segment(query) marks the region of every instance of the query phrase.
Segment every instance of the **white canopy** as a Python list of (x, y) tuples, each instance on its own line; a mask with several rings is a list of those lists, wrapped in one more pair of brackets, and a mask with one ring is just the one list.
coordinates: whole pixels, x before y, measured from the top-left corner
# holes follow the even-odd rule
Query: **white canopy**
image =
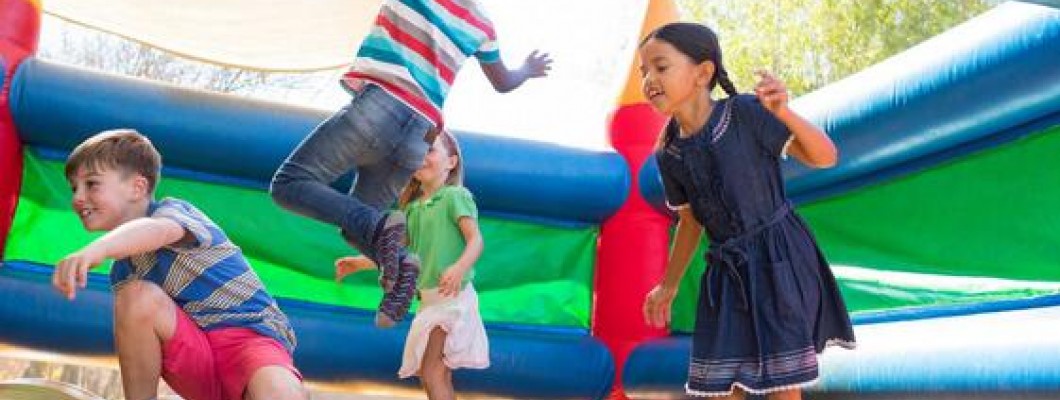
[(309, 71), (339, 68), (349, 63), (378, 9), (381, 0), (187, 0), (167, 1), (145, 0), (47, 0), (43, 2), (45, 12), (69, 21), (112, 33), (186, 57), (239, 68), (270, 71)]
[[(496, 28), (504, 61), (511, 67), (518, 66), (530, 51), (538, 49), (551, 53), (555, 61), (549, 78), (533, 80), (512, 93), (502, 95), (495, 92), (476, 66), (462, 69), (445, 106), (447, 122), (453, 128), (530, 138), (581, 147), (606, 148), (606, 118), (616, 105), (616, 96), (625, 83), (648, 0), (481, 0)], [(342, 68), (350, 63), (382, 0), (43, 0), (44, 11), (53, 16), (118, 35), (192, 59), (246, 69), (279, 72), (315, 71)], [(335, 84), (314, 105), (333, 110), (349, 99)]]

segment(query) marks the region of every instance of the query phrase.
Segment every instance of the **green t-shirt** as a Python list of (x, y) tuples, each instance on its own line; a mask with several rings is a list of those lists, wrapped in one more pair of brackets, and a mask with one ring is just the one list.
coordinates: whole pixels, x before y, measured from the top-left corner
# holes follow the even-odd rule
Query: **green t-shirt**
[[(458, 260), (464, 250), (466, 243), (458, 225), (459, 218), (464, 217), (478, 218), (477, 208), (470, 192), (462, 186), (444, 186), (428, 199), (418, 199), (408, 204), (405, 210), (407, 218), (407, 226), (410, 243), (409, 249), (420, 257), (421, 268), (418, 284), (419, 289), (436, 288), (442, 275), (448, 267)], [(473, 280), (475, 270), (471, 268), (464, 276), (462, 286)]]

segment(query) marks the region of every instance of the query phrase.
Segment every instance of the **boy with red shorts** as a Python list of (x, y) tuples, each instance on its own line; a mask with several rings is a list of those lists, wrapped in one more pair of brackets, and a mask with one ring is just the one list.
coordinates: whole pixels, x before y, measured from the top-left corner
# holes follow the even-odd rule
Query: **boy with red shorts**
[(220, 228), (190, 203), (169, 197), (156, 202), (153, 192), (160, 177), (161, 156), (146, 137), (130, 129), (101, 132), (76, 147), (67, 160), (65, 173), (73, 191), (72, 206), (87, 230), (109, 232), (57, 263), (52, 284), (70, 300), (86, 283), (88, 270), (109, 258), (115, 259), (109, 276), (115, 293), (114, 314), (114, 334), (125, 395), (128, 400), (155, 399), (160, 377), (186, 400), (307, 399), (300, 376), (291, 359), (296, 339), (287, 319), (241, 253)]

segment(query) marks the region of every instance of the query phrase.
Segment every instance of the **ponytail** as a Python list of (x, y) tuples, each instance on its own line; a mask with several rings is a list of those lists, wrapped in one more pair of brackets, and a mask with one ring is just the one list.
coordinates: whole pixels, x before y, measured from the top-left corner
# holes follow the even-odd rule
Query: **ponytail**
[(412, 201), (422, 196), (422, 186), (421, 182), (414, 178), (412, 178), (402, 191), (398, 199), (398, 209), (404, 211)]
[(674, 135), (673, 130), (669, 129), (669, 124), (667, 124), (658, 135), (655, 146), (655, 150), (658, 151), (664, 150), (674, 139)]
[(735, 86), (729, 77), (727, 71), (724, 67), (720, 65), (720, 57), (719, 57), (716, 75), (718, 85), (720, 85), (724, 92), (730, 97), (737, 96), (738, 92)]

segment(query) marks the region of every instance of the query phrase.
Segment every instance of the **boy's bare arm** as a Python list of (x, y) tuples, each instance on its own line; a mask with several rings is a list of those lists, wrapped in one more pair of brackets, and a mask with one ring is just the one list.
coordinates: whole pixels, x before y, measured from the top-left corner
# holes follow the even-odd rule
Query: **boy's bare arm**
[(101, 252), (107, 258), (119, 259), (156, 250), (168, 245), (176, 243), (184, 238), (187, 233), (185, 229), (172, 219), (144, 217), (130, 221), (109, 232), (88, 245), (85, 249), (94, 248)]
[(78, 251), (67, 256), (57, 264), (52, 280), (53, 286), (71, 300), (75, 297), (77, 289), (84, 288), (87, 282), (87, 274), (90, 269), (98, 265), (108, 258), (119, 259), (156, 250), (165, 246), (179, 242), (189, 234), (176, 222), (168, 219), (144, 217), (130, 221), (109, 232)]
[(546, 76), (551, 66), (552, 60), (548, 53), (542, 53), (536, 50), (528, 55), (522, 66), (514, 70), (509, 69), (502, 60), (492, 63), (480, 63), (481, 67), (484, 73), (495, 89), (497, 91), (503, 93), (509, 92), (519, 87), (528, 79)]

